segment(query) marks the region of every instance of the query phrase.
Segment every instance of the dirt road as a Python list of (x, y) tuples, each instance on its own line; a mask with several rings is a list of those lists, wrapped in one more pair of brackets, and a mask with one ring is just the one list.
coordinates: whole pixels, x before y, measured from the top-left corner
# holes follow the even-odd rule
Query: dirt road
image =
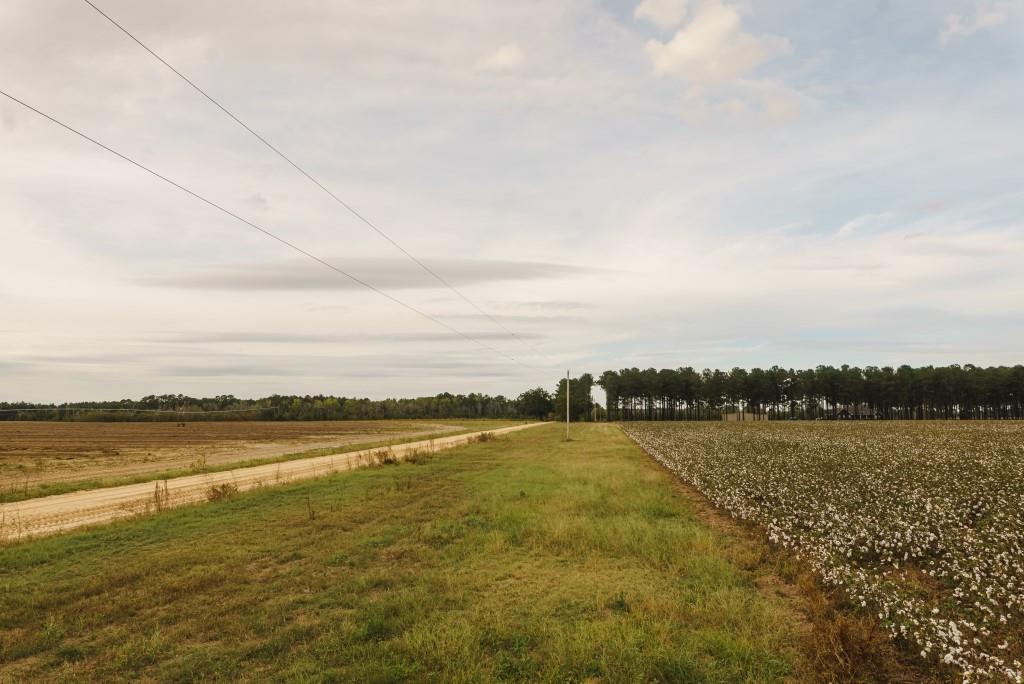
[[(321, 476), (391, 459), (401, 460), (416, 453), (430, 453), (462, 445), (477, 440), (481, 432), (418, 441), (379, 448), (182, 477), (167, 480), (76, 492), (0, 505), (0, 541), (22, 540), (189, 504), (204, 502), (216, 497), (216, 491), (231, 493)], [(485, 431), (497, 435), (534, 427), (540, 422)]]
[(213, 422), (191, 422), (179, 427), (175, 422), (133, 423), (85, 422), (42, 422), (0, 421), (0, 491), (15, 491), (53, 483), (115, 478), (177, 470), (202, 470), (206, 466), (222, 466), (316, 450), (361, 445), (389, 440), (404, 440), (463, 429), (461, 425), (432, 423), (427, 421), (385, 421), (381, 421)]

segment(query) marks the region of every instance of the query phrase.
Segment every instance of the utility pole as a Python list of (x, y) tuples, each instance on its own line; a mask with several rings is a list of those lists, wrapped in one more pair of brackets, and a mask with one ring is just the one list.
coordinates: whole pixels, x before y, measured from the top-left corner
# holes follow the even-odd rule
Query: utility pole
[(569, 427), (570, 419), (570, 403), (569, 399), (570, 385), (570, 379), (569, 370), (567, 370), (566, 381), (566, 442), (570, 439)]

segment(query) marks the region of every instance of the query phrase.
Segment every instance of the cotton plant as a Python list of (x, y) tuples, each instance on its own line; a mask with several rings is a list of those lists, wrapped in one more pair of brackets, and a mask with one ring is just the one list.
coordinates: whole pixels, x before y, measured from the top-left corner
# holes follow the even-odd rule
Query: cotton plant
[(625, 423), (624, 430), (647, 452), (733, 516), (762, 525), (770, 541), (791, 550), (811, 566), (825, 584), (842, 590), (855, 605), (876, 615), (893, 638), (917, 651), (923, 659), (959, 668), (965, 681), (1024, 681), (1024, 667), (1018, 657), (1024, 645), (1024, 426), (1019, 423), (943, 423), (729, 425), (710, 423)]

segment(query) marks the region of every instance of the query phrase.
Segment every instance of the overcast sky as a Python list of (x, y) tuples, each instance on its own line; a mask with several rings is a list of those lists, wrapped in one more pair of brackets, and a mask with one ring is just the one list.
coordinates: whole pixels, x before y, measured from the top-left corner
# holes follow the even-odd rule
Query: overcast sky
[(80, 0), (4, 0), (0, 5), (0, 87), (487, 345), (484, 349), (352, 282), (0, 97), (0, 399), (55, 401), (131, 397), (152, 393), (222, 394), (325, 393), (378, 397), (454, 391), (517, 394), (528, 386), (553, 386), (559, 373), (638, 367), (939, 363), (1011, 364), (1024, 359), (1024, 0), (872, 0), (838, 3), (815, 0), (268, 1), (94, 0), (97, 4), (514, 333), (515, 337), (450, 292), (275, 156)]

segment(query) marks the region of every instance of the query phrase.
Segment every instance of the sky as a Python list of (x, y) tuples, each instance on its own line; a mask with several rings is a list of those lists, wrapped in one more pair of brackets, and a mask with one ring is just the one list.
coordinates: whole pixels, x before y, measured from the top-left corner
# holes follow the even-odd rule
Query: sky
[(471, 306), (328, 197), (81, 0), (6, 0), (0, 4), (0, 88), (427, 315), (421, 316), (145, 173), (0, 96), (0, 400), (67, 401), (175, 393), (251, 397), (277, 393), (323, 393), (380, 398), (452, 391), (516, 395), (531, 386), (553, 388), (559, 375), (612, 368), (1021, 363), (1024, 312), (1024, 0), (890, 0), (826, 3), (810, 0), (447, 0), (239, 2), (93, 0), (103, 9), (465, 296)]

